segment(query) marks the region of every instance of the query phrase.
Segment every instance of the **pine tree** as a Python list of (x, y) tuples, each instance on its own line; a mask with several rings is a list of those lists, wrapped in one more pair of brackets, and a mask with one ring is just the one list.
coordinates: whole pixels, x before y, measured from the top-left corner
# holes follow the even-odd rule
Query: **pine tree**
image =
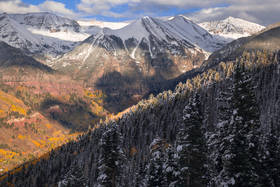
[(122, 172), (123, 172), (122, 168), (125, 157), (124, 153), (121, 148), (121, 135), (119, 132), (119, 126), (118, 128), (114, 122), (111, 126), (107, 127), (107, 128), (102, 136), (100, 145), (101, 151), (101, 152), (98, 165), (98, 176), (97, 180), (98, 182), (98, 186), (107, 187), (112, 187), (119, 186), (120, 184), (120, 176), (122, 176)]
[(229, 130), (230, 120), (232, 114), (231, 103), (233, 93), (232, 86), (229, 86), (232, 80), (233, 79), (229, 79), (227, 83), (229, 84), (224, 88), (220, 88), (222, 89), (218, 92), (217, 101), (217, 108), (218, 112), (217, 121), (214, 132), (209, 133), (208, 137), (209, 137), (207, 142), (209, 155), (209, 161), (210, 165), (208, 169), (210, 180), (210, 184), (213, 185), (220, 185), (226, 183), (222, 175), (223, 171), (223, 163), (222, 158), (224, 154), (226, 149), (230, 143), (227, 137), (228, 137)]
[(150, 161), (148, 164), (147, 172), (146, 176), (147, 186), (150, 187), (160, 187), (165, 185), (164, 174), (164, 170), (163, 165), (165, 161), (164, 154), (164, 148), (165, 142), (160, 138), (158, 137), (153, 140), (153, 141), (150, 145), (150, 154), (151, 156)]
[(69, 171), (64, 175), (63, 179), (59, 184), (60, 187), (84, 187), (88, 186), (88, 180), (86, 176), (84, 176), (82, 169), (77, 165), (79, 164), (75, 164), (75, 165), (70, 167)]
[(185, 108), (183, 112), (183, 122), (179, 128), (178, 136), (176, 142), (178, 158), (177, 159), (177, 163), (179, 167), (179, 176), (178, 174), (179, 179), (177, 185), (180, 186), (187, 186), (185, 187), (194, 186), (203, 186), (205, 183), (204, 175), (205, 171), (206, 156), (205, 145), (206, 145), (203, 133), (202, 132), (202, 126), (203, 120), (201, 111), (200, 106), (201, 105), (199, 96), (196, 92), (190, 99), (188, 104)]
[(275, 131), (271, 128), (270, 127), (270, 132), (264, 135), (263, 146), (261, 154), (262, 174), (263, 172), (262, 178), (262, 182), (265, 186), (269, 186), (274, 187), (280, 186), (280, 177), (279, 179), (280, 173), (280, 140)]
[(258, 154), (259, 146), (258, 139), (260, 138), (259, 133), (260, 124), (258, 107), (254, 93), (254, 88), (252, 84), (252, 80), (248, 72), (245, 71), (244, 65), (238, 64), (235, 70), (234, 77), (234, 84), (232, 102), (232, 107), (233, 111), (232, 115), (229, 130), (226, 139), (229, 143), (226, 147), (223, 156), (223, 170), (221, 175), (228, 185), (233, 186), (248, 187), (253, 186), (258, 186), (260, 182), (259, 179), (258, 171), (260, 168)]
[(133, 186), (137, 187), (141, 187), (146, 186), (145, 183), (145, 176), (146, 162), (143, 162), (139, 163), (137, 171), (135, 174), (136, 178), (135, 176), (135, 185)]
[(176, 161), (176, 157), (177, 157), (173, 146), (169, 145), (167, 149), (166, 150), (166, 157), (167, 157), (163, 167), (164, 169), (165, 180), (167, 185), (167, 186), (171, 187), (175, 187), (177, 182), (178, 182), (178, 176), (179, 172), (178, 169), (178, 165)]

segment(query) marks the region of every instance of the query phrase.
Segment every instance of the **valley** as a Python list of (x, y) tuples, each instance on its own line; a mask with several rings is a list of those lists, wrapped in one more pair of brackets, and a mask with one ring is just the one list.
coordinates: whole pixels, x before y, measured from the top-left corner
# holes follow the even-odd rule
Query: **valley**
[[(267, 27), (237, 18), (229, 17), (225, 19), (196, 23), (186, 16), (181, 15), (165, 18), (146, 16), (130, 21), (119, 23), (75, 20), (59, 16), (52, 13), (43, 12), (22, 14), (0, 14), (0, 186), (65, 186), (69, 185), (94, 186), (186, 186), (185, 176), (192, 177), (187, 186), (204, 186), (239, 185), (280, 184), (277, 176), (268, 169), (274, 165), (266, 160), (266, 154), (271, 154), (272, 163), (280, 161), (277, 155), (280, 151), (278, 119), (279, 111), (279, 47), (280, 30), (277, 24)], [(183, 168), (186, 160), (191, 158), (194, 164), (187, 163), (191, 169), (197, 169), (197, 174), (185, 172)], [(244, 168), (242, 156), (246, 157), (251, 169)], [(267, 179), (261, 175), (255, 167), (262, 167)], [(227, 154), (236, 154), (238, 161), (230, 158)], [(280, 167), (276, 164), (274, 170), (280, 172)], [(273, 136), (273, 148), (269, 147)], [(235, 145), (240, 148), (236, 153)], [(231, 171), (236, 166), (239, 170)], [(153, 168), (161, 168), (159, 172)], [(253, 176), (259, 176), (256, 181)], [(247, 176), (249, 182), (244, 181)], [(193, 156), (187, 158), (186, 154)]]

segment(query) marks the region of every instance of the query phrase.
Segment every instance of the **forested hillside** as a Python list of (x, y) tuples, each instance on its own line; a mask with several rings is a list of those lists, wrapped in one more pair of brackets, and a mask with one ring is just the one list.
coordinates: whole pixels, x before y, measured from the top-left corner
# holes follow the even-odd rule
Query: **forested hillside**
[(77, 141), (73, 141), (50, 153), (49, 157), (41, 160), (35, 164), (27, 164), (1, 177), (1, 186), (94, 186), (239, 186), (249, 187), (258, 186), (280, 186), (280, 178), (279, 111), (279, 92), (280, 86), (279, 73), (280, 51), (248, 50), (234, 61), (222, 62), (208, 70), (178, 85), (174, 91), (166, 91), (141, 102), (120, 118), (113, 121), (106, 121), (97, 125), (87, 133), (79, 137)]

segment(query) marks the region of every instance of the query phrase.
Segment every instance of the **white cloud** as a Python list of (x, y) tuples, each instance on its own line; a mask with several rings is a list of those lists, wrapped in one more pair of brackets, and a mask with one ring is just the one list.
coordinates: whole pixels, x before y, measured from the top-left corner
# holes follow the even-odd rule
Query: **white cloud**
[[(202, 10), (190, 16), (200, 20), (218, 19), (222, 19), (229, 16), (238, 17), (266, 25), (274, 22), (279, 21), (280, 13), (280, 0), (82, 0), (76, 7), (81, 11), (93, 15), (100, 15), (118, 17), (128, 17), (126, 16), (137, 17), (139, 12), (143, 12), (148, 15), (156, 15), (159, 11), (163, 12), (171, 8), (176, 8), (183, 9), (187, 10), (193, 8), (199, 8)], [(127, 3), (129, 10), (123, 13), (116, 13), (112, 11), (112, 8), (118, 5), (122, 5)]]
[[(205, 21), (225, 18), (229, 16), (238, 17), (259, 23), (265, 25), (280, 21), (280, 0), (82, 0), (76, 5), (78, 13), (66, 8), (65, 4), (58, 2), (55, 0), (47, 0), (37, 6), (23, 3), (22, 0), (0, 0), (0, 12), (15, 13), (38, 12), (47, 11), (73, 18), (87, 16), (103, 16), (119, 18), (120, 17), (124, 17), (132, 19), (145, 15), (155, 16), (172, 8), (177, 8), (181, 10), (188, 10), (192, 8), (199, 8), (200, 11), (190, 14), (190, 17), (201, 21)], [(124, 5), (128, 8), (123, 11), (125, 12), (117, 12), (112, 10), (115, 8)]]
[(20, 1), (22, 0), (11, 0), (7, 1), (0, 1), (0, 12), (13, 13), (20, 13), (35, 12), (39, 12), (40, 10), (37, 6), (24, 4)]
[(44, 2), (37, 7), (39, 7), (41, 11), (47, 11), (63, 15), (72, 17), (76, 15), (72, 10), (66, 8), (65, 5), (65, 4), (58, 2), (54, 1), (50, 1), (48, 0)]
[(232, 0), (230, 5), (226, 7), (214, 8), (202, 9), (202, 10), (195, 13), (189, 14), (188, 16), (198, 21), (208, 21), (212, 20), (223, 19), (229, 16), (231, 16), (241, 18), (258, 23), (264, 25), (273, 24), (271, 23), (279, 22), (280, 20), (280, 1), (278, 0), (265, 0), (267, 1), (259, 0), (244, 0), (242, 1)]
[(66, 8), (64, 4), (59, 2), (47, 0), (41, 4), (35, 6), (35, 5), (26, 4), (24, 3), (20, 0), (0, 0), (0, 12), (13, 13), (20, 13), (39, 12), (52, 12), (61, 15), (69, 17), (74, 17), (78, 15), (78, 14), (69, 9)]

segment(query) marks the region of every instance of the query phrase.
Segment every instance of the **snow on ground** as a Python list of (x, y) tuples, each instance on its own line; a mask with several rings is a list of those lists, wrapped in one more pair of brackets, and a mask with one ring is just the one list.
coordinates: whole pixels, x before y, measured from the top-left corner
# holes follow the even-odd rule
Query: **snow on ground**
[(41, 35), (49, 37), (55, 38), (66, 41), (77, 42), (82, 41), (89, 37), (90, 35), (90, 34), (78, 32), (72, 32), (74, 31), (66, 32), (51, 32), (47, 30), (41, 30), (32, 28), (28, 28), (28, 30), (34, 34)]
[(79, 20), (81, 21), (77, 21), (81, 27), (97, 26), (101, 28), (108, 28), (112, 29), (116, 30), (114, 29), (119, 29), (124, 27), (128, 25), (131, 22), (105, 22), (94, 20)]

